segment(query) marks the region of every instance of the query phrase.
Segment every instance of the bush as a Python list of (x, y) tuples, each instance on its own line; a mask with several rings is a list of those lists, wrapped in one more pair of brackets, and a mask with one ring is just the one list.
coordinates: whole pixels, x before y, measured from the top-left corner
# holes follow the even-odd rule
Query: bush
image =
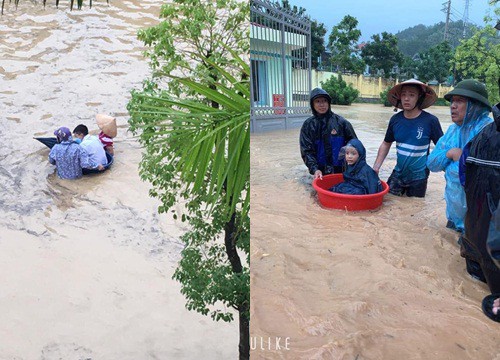
[(388, 93), (388, 92), (391, 88), (389, 86), (388, 88), (384, 90), (384, 91), (380, 93), (380, 101), (385, 107), (389, 107), (393, 105), (389, 102), (387, 97)]
[[(387, 89), (380, 93), (380, 103), (385, 104), (383, 105), (387, 107), (394, 106), (388, 101), (387, 96), (388, 92), (390, 89), (391, 88), (387, 88)], [(432, 105), (435, 106), (449, 106), (450, 104), (448, 101), (443, 98), (438, 98), (436, 102)]]
[(332, 104), (343, 105), (350, 105), (359, 95), (359, 91), (346, 83), (347, 82), (343, 81), (341, 75), (338, 75), (338, 79), (334, 76), (330, 77), (327, 81), (321, 83), (321, 87), (331, 96), (332, 100)]
[(436, 102), (432, 105), (435, 106), (450, 106), (450, 102), (449, 102), (443, 98), (438, 98)]

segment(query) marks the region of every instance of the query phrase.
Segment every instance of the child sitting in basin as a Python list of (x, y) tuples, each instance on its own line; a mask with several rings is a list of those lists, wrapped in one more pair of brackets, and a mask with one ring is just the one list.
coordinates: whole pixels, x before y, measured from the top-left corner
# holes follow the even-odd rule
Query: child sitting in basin
[(117, 129), (116, 118), (108, 115), (102, 114), (96, 114), (96, 122), (101, 131), (98, 136), (103, 146), (105, 151), (114, 156), (114, 149), (113, 138), (117, 136)]
[(338, 193), (357, 195), (375, 194), (382, 191), (382, 185), (377, 173), (366, 163), (366, 151), (362, 143), (357, 139), (351, 139), (341, 151), (339, 158), (344, 154), (347, 167), (343, 174), (344, 181), (335, 185), (328, 190)]

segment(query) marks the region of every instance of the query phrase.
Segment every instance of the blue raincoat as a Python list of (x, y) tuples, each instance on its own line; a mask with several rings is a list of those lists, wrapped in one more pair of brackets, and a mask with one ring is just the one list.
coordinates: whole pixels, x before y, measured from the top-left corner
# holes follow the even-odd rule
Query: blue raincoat
[(494, 121), (488, 115), (490, 111), (488, 107), (478, 102), (468, 99), (466, 113), (462, 125), (454, 124), (450, 125), (445, 135), (440, 138), (434, 149), (430, 154), (427, 161), (427, 166), (431, 172), (445, 171), (445, 176), (446, 184), (444, 197), (446, 202), (446, 215), (448, 220), (452, 222), (457, 230), (463, 232), (464, 230), (464, 218), (467, 210), (465, 193), (459, 178), (459, 161), (454, 161), (446, 157), (447, 151), (453, 148), (457, 148), (464, 149), (465, 145), (473, 138), (487, 125)]
[(366, 162), (366, 151), (362, 143), (357, 139), (352, 139), (347, 143), (346, 148), (350, 146), (355, 148), (359, 155), (358, 161), (352, 165), (347, 165), (347, 167), (343, 174), (344, 181), (332, 187), (330, 190), (334, 192), (346, 194), (357, 195), (373, 194), (382, 191), (381, 182), (377, 174)]

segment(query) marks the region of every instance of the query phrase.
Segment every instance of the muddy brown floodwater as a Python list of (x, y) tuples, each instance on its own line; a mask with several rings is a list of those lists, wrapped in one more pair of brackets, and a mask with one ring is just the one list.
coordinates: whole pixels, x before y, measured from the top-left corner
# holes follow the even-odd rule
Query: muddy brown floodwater
[[(132, 88), (139, 88), (149, 72), (147, 62), (142, 56), (142, 44), (135, 38), (138, 29), (157, 24), (161, 1), (146, 0), (111, 1), (109, 7), (105, 1), (95, 1), (91, 10), (86, 1), (82, 11), (69, 11), (68, 2), (62, 2), (58, 11), (49, 0), (46, 9), (29, 1), (21, 1), (17, 10), (7, 2), (5, 13), (0, 19), (0, 228), (1, 317), (0, 326), (0, 360), (105, 359), (110, 360), (167, 359), (233, 359), (237, 356), (238, 324), (213, 323), (210, 318), (185, 310), (179, 284), (171, 279), (182, 245), (179, 239), (184, 227), (166, 215), (157, 215), (158, 202), (148, 197), (149, 184), (141, 182), (137, 172), (142, 150), (137, 141), (127, 130), (127, 104)], [(50, 136), (59, 125), (73, 128), (80, 123), (86, 124), (92, 132), (98, 130), (94, 120), (97, 113), (106, 113), (117, 117), (119, 129), (115, 144), (115, 163), (109, 172), (72, 181), (64, 181), (56, 178), (54, 167), (47, 162), (49, 149), (31, 138), (35, 136)]]
[[(363, 212), (348, 212), (323, 208), (319, 205), (305, 166), (300, 157), (298, 141), (299, 129), (251, 135), (251, 319), (252, 359), (319, 359), (352, 360), (373, 359), (500, 360), (500, 325), (488, 319), (481, 311), (481, 299), (489, 293), (487, 286), (473, 279), (466, 273), (464, 259), (460, 257), (456, 233), (445, 228), (444, 173), (431, 173), (426, 197), (422, 199), (386, 195), (381, 209)], [(367, 150), (367, 163), (373, 165), (378, 147), (383, 139), (393, 109), (373, 104), (356, 104), (351, 106), (334, 106), (334, 111), (350, 120)], [(439, 117), (444, 132), (450, 124), (448, 107), (431, 107), (429, 111)], [(381, 168), (380, 178), (386, 180), (395, 164), (395, 145)]]

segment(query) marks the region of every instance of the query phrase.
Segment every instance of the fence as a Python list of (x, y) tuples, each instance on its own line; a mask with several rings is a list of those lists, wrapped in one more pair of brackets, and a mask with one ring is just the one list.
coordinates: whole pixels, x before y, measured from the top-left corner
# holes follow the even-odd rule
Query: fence
[(258, 132), (274, 129), (284, 129), (300, 126), (310, 110), (309, 97), (312, 82), (311, 75), (311, 25), (309, 20), (289, 10), (281, 8), (268, 0), (250, 0), (251, 16), (250, 39), (251, 83), (251, 131)]

